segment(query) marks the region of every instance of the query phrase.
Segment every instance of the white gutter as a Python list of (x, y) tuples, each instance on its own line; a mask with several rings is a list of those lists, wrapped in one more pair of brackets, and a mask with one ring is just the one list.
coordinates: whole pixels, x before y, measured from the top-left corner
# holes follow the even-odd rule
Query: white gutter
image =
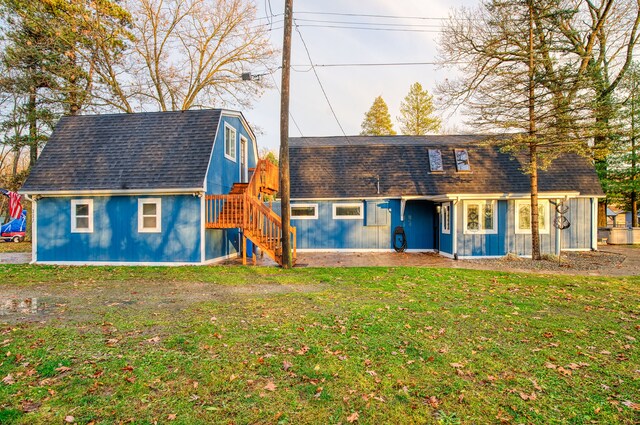
[(95, 190), (74, 190), (52, 191), (42, 191), (24, 192), (25, 196), (71, 196), (94, 195), (102, 196), (115, 195), (134, 195), (157, 194), (197, 194), (205, 192), (201, 186), (197, 188), (171, 189), (132, 189), (110, 190), (105, 190), (101, 189)]

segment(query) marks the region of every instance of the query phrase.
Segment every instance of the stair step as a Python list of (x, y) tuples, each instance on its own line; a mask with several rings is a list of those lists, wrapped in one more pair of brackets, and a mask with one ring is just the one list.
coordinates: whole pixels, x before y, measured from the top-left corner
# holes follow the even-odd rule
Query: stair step
[(248, 183), (234, 183), (229, 194), (233, 195), (234, 194), (241, 194), (245, 192), (248, 186)]

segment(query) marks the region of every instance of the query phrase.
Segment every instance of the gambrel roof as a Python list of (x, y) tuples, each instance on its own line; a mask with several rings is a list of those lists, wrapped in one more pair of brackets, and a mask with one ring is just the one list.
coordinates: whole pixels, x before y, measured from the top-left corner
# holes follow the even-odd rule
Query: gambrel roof
[(69, 116), (61, 118), (21, 191), (25, 193), (72, 191), (108, 191), (166, 189), (195, 189), (203, 186), (221, 115), (225, 111), (218, 109), (166, 112)]
[[(522, 163), (497, 147), (486, 143), (487, 135), (436, 135), (432, 136), (359, 136), (337, 137), (306, 137), (290, 139), (290, 163), (291, 197), (300, 199), (423, 196), (433, 196), (449, 194), (522, 194), (530, 192), (529, 176), (522, 171)], [(545, 170), (539, 172), (539, 192), (578, 192), (582, 196), (604, 196), (603, 192), (594, 167), (590, 160), (575, 154), (563, 154)], [(467, 149), (469, 156), (470, 172), (457, 172), (453, 149)], [(443, 172), (431, 172), (428, 151), (438, 149), (442, 154)]]

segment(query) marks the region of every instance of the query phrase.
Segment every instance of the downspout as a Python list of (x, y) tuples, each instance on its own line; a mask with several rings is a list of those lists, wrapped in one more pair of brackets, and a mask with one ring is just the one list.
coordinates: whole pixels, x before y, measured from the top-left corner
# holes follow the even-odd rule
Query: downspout
[(452, 203), (451, 213), (453, 221), (451, 226), (452, 238), (452, 253), (454, 260), (458, 260), (457, 237), (457, 210), (458, 210), (457, 206), (459, 199), (457, 196), (456, 198)]

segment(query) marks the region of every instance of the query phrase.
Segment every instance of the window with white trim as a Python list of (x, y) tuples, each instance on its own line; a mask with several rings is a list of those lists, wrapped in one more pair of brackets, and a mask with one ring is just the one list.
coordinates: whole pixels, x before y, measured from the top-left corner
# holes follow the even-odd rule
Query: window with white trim
[(157, 233), (161, 232), (161, 198), (138, 198), (138, 231), (141, 233)]
[(333, 219), (363, 219), (364, 215), (363, 204), (361, 203), (333, 203)]
[(225, 123), (224, 128), (224, 154), (226, 158), (231, 160), (235, 162), (236, 160), (236, 154), (237, 134), (236, 129), (229, 124)]
[(75, 199), (71, 201), (71, 232), (76, 233), (93, 233), (94, 222), (93, 217), (93, 199)]
[(318, 204), (292, 204), (290, 208), (291, 214), (291, 219), (318, 219)]
[(442, 229), (442, 233), (447, 234), (451, 233), (450, 232), (450, 219), (451, 203), (443, 203), (441, 206), (441, 211)]
[(496, 200), (490, 201), (464, 201), (464, 234), (493, 234), (497, 233), (497, 219)]
[[(515, 234), (531, 234), (531, 201), (527, 199), (528, 200), (515, 200)], [(550, 212), (549, 214), (550, 204), (548, 200), (539, 200), (538, 205), (538, 213), (539, 233), (549, 234), (550, 229)]]

